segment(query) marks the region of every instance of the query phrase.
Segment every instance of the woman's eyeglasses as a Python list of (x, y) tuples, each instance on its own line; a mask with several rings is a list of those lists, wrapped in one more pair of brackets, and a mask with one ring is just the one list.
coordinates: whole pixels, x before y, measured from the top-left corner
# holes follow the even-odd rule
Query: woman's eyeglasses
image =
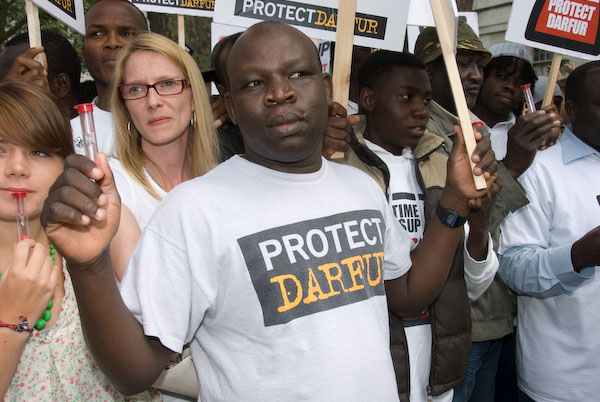
[(143, 98), (147, 96), (150, 88), (154, 88), (159, 95), (164, 96), (176, 95), (182, 93), (185, 88), (189, 86), (188, 80), (183, 78), (170, 79), (162, 80), (151, 85), (138, 83), (127, 84), (119, 86), (120, 95), (123, 100), (134, 100)]

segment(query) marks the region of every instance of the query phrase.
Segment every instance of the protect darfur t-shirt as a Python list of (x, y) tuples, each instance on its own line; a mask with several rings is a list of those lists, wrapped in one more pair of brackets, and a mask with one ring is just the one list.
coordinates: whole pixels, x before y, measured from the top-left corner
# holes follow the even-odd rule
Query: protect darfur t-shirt
[(343, 213), (270, 229), (244, 237), (238, 241), (263, 311), (265, 326), (286, 323), (296, 318), (363, 300), (378, 295), (384, 295), (383, 278), (383, 234), (384, 224), (381, 212), (363, 210)]
[(383, 280), (399, 277), (410, 268), (411, 240), (394, 218), (383, 194), (372, 179), (356, 169), (324, 161), (321, 170), (310, 174), (288, 174), (268, 169), (235, 156), (202, 177), (176, 187), (162, 203), (143, 234), (122, 285), (122, 292), (128, 306), (142, 323), (146, 334), (158, 337), (165, 346), (177, 352), (185, 342), (190, 342), (194, 361), (197, 365), (202, 401), (323, 401), (396, 401), (398, 397), (389, 350), (388, 316)]

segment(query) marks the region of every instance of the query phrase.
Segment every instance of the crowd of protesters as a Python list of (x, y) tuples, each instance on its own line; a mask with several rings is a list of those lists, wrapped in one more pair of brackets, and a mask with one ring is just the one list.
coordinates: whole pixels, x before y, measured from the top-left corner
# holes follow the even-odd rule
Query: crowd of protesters
[[(94, 162), (85, 156), (82, 127), (73, 107), (87, 98), (79, 81), (81, 65), (71, 44), (55, 32), (42, 31), (42, 48), (29, 48), (26, 34), (16, 35), (0, 52), (0, 306), (0, 396), (6, 401), (191, 401), (553, 401), (594, 400), (600, 392), (600, 335), (597, 317), (600, 284), (594, 273), (600, 262), (600, 62), (583, 63), (555, 86), (551, 105), (541, 105), (548, 79), (536, 75), (527, 49), (515, 43), (499, 43), (487, 49), (466, 22), (458, 24), (456, 61), (476, 139), (475, 151), (468, 157), (436, 29), (426, 27), (417, 38), (414, 54), (379, 50), (365, 53), (353, 76), (355, 115), (332, 99), (332, 77), (323, 72), (314, 42), (292, 26), (266, 21), (220, 41), (213, 51), (210, 72), (201, 73), (191, 56), (174, 42), (149, 30), (144, 14), (126, 0), (97, 0), (86, 10), (83, 61), (94, 81), (93, 115), (99, 152)], [(526, 108), (521, 85), (530, 83), (536, 110)], [(204, 82), (214, 81), (220, 95), (210, 97)], [(475, 190), (472, 175), (483, 177), (487, 188)], [(42, 53), (45, 65), (33, 59)]]

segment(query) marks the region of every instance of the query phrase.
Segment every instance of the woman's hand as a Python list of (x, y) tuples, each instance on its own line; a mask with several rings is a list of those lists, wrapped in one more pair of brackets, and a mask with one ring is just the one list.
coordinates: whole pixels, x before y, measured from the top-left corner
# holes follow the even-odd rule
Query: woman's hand
[(6, 323), (15, 324), (19, 322), (19, 316), (27, 317), (30, 329), (34, 326), (36, 321), (41, 315), (52, 298), (52, 295), (60, 281), (61, 269), (54, 265), (48, 253), (47, 245), (36, 243), (32, 240), (23, 240), (15, 244), (9, 268), (4, 270), (0, 282), (0, 319)]

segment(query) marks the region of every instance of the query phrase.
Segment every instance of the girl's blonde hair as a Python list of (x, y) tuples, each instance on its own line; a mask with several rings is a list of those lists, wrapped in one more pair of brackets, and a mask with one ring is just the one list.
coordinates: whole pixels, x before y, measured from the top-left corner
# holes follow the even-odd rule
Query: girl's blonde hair
[(133, 125), (128, 111), (120, 95), (118, 87), (124, 83), (124, 76), (125, 66), (132, 54), (138, 51), (153, 51), (165, 56), (181, 70), (189, 82), (192, 93), (192, 99), (196, 116), (196, 121), (194, 125), (190, 125), (190, 134), (188, 138), (188, 150), (192, 163), (192, 171), (193, 177), (201, 176), (209, 171), (218, 163), (218, 144), (213, 121), (213, 117), (203, 79), (200, 71), (192, 57), (182, 48), (177, 44), (164, 36), (154, 33), (145, 33), (138, 36), (122, 50), (116, 67), (111, 98), (111, 109), (114, 119), (117, 150), (117, 156), (125, 170), (141, 184), (155, 198), (161, 198), (147, 179), (143, 169), (145, 160), (157, 165), (146, 156), (142, 149), (139, 134)]

